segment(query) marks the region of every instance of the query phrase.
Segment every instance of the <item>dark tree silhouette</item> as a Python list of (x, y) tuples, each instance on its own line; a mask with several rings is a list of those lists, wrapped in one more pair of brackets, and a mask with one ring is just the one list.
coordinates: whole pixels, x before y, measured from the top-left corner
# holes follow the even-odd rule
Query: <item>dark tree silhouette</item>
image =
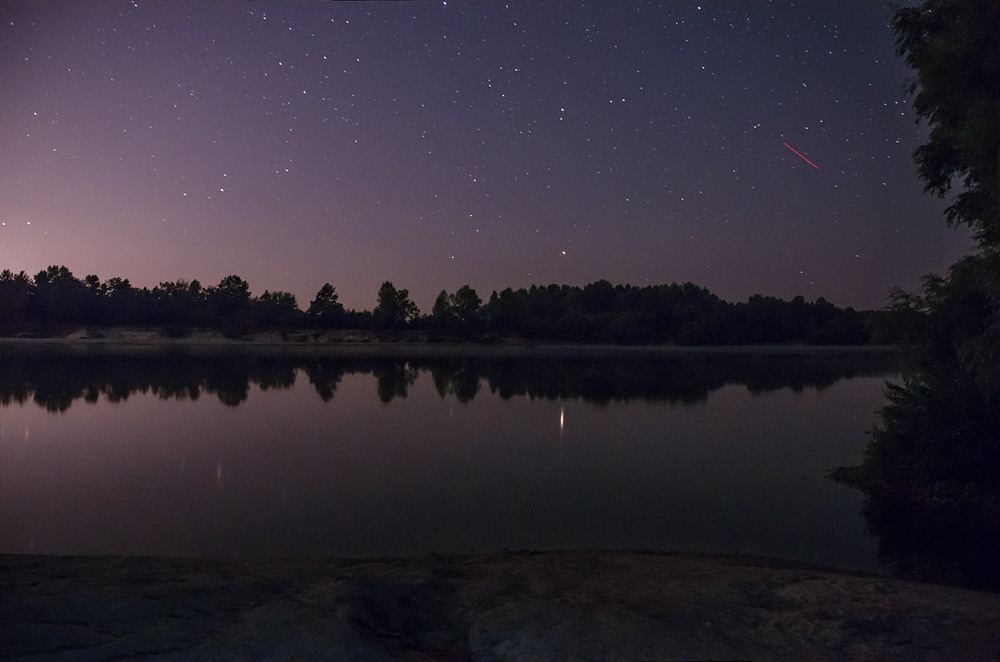
[(231, 337), (238, 337), (253, 330), (253, 321), (251, 309), (251, 295), (248, 283), (235, 274), (222, 278), (218, 286), (205, 290), (206, 302), (217, 318), (224, 335)]
[(217, 318), (205, 309), (205, 298), (200, 283), (196, 280), (189, 282), (183, 279), (171, 282), (162, 282), (151, 292), (152, 306), (147, 308), (148, 314), (153, 322), (159, 323), (169, 336), (181, 336), (189, 334), (196, 323), (200, 322), (205, 323), (214, 322)]
[(34, 287), (32, 280), (23, 270), (15, 274), (8, 269), (4, 269), (0, 274), (0, 329), (15, 329), (27, 323), (28, 305), (28, 299)]
[(377, 305), (372, 314), (374, 323), (381, 328), (398, 328), (403, 326), (408, 322), (418, 317), (419, 309), (409, 298), (409, 292), (405, 289), (397, 290), (390, 281), (385, 281), (381, 286), (378, 293)]
[[(990, 0), (924, 0), (917, 7), (898, 8), (893, 19), (897, 51), (918, 74), (909, 87), (917, 116), (932, 126), (929, 138), (914, 154), (917, 170), (928, 191), (943, 197), (959, 179), (963, 188), (945, 212), (948, 224), (968, 223), (979, 243), (979, 251), (952, 266), (947, 277), (928, 275), (921, 295), (895, 290), (891, 311), (910, 358), (903, 385), (889, 385), (885, 404), (859, 471), (839, 473), (865, 487), (870, 525), (880, 536), (884, 559), (923, 577), (1000, 588), (997, 560), (1000, 556), (1000, 382), (1000, 203), (1000, 3)], [(900, 522), (922, 522), (922, 535), (936, 540), (919, 542), (898, 536)]]
[(455, 313), (460, 322), (467, 324), (475, 321), (479, 310), (482, 304), (482, 299), (477, 295), (476, 291), (467, 285), (464, 285), (455, 292), (452, 299)]
[(432, 311), (432, 321), (435, 327), (443, 331), (464, 334), (470, 334), (479, 330), (479, 311), (483, 301), (470, 286), (464, 285), (453, 294), (449, 294), (442, 289), (435, 301)]
[(943, 197), (960, 178), (963, 188), (945, 212), (949, 224), (966, 223), (973, 229), (981, 250), (953, 266), (947, 280), (932, 275), (926, 278), (923, 296), (914, 296), (898, 291), (894, 293), (895, 308), (921, 313), (908, 316), (919, 324), (908, 332), (912, 344), (920, 348), (923, 371), (933, 370), (937, 365), (954, 363), (990, 398), (1000, 398), (1000, 232), (1000, 28), (1000, 3), (990, 0), (924, 0), (916, 7), (898, 8), (891, 23), (896, 37), (896, 50), (917, 73), (909, 86), (918, 120), (926, 120), (932, 129), (928, 141), (914, 153), (918, 174), (925, 182), (926, 190)]
[(248, 283), (236, 275), (231, 275), (223, 278), (220, 282), (218, 286), (211, 291), (211, 297), (217, 301), (228, 301), (237, 304), (241, 304), (249, 302), (250, 298), (250, 291)]
[(307, 313), (313, 322), (321, 326), (328, 327), (341, 325), (344, 321), (345, 311), (344, 307), (338, 300), (338, 295), (334, 287), (329, 283), (325, 283), (317, 293), (314, 299), (310, 303)]
[(265, 292), (253, 301), (255, 315), (258, 325), (268, 328), (288, 328), (293, 326), (300, 312), (297, 305), (295, 296), (288, 292), (279, 291), (271, 292), (265, 289)]
[(55, 326), (89, 321), (89, 303), (92, 297), (85, 284), (74, 276), (65, 266), (51, 266), (35, 275), (34, 280), (34, 296), (30, 301), (34, 306), (34, 313), (44, 326)]
[(917, 74), (906, 89), (913, 95), (913, 105), (918, 121), (925, 120), (932, 129), (929, 138), (914, 154), (918, 174), (926, 183), (925, 189), (941, 197), (947, 194), (956, 180), (962, 180), (962, 190), (946, 210), (948, 224), (964, 223), (972, 227), (982, 245), (997, 247), (1000, 240), (1000, 70), (1000, 4), (994, 0), (923, 0), (918, 6), (898, 8), (892, 22), (897, 52)]
[(746, 303), (730, 304), (692, 283), (636, 287), (599, 281), (583, 288), (567, 285), (533, 285), (528, 289), (494, 291), (485, 305), (474, 289), (465, 284), (452, 293), (441, 291), (429, 316), (421, 318), (407, 290), (398, 290), (388, 281), (381, 286), (375, 311), (347, 311), (340, 303), (335, 289), (327, 282), (317, 293), (306, 313), (301, 312), (292, 293), (266, 290), (262, 296), (252, 298), (248, 283), (236, 275), (224, 277), (218, 286), (203, 289), (197, 280), (164, 281), (151, 290), (134, 288), (126, 278), (114, 277), (103, 283), (94, 274), (78, 281), (66, 267), (52, 266), (32, 278), (6, 270), (0, 274), (0, 329), (5, 333), (32, 332), (59, 333), (72, 326), (158, 326), (170, 336), (185, 336), (196, 328), (215, 329), (236, 338), (260, 328), (290, 330), (305, 327), (424, 331), (444, 337), (470, 339), (518, 337), (531, 341), (637, 344), (652, 343), (705, 344), (788, 343), (857, 344), (869, 342), (868, 325), (878, 330), (883, 343), (903, 332), (896, 314), (838, 308), (821, 298), (812, 304), (797, 296), (792, 302), (755, 295)]

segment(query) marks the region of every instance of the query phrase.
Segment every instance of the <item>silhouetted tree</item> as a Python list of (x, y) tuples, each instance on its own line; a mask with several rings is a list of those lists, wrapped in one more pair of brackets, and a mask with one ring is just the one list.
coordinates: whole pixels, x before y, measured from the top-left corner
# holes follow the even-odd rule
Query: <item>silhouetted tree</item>
[(918, 6), (897, 8), (892, 21), (896, 51), (917, 74), (907, 88), (912, 95), (917, 121), (925, 120), (931, 128), (929, 139), (914, 152), (918, 175), (925, 181), (925, 190), (944, 198), (956, 181), (962, 181), (962, 190), (946, 210), (948, 224), (966, 223), (971, 227), (982, 246), (997, 247), (1000, 240), (1000, 75), (1000, 4), (994, 0), (922, 0)]
[(317, 293), (315, 298), (310, 303), (307, 313), (313, 322), (324, 327), (338, 326), (343, 323), (345, 315), (345, 308), (338, 300), (338, 296), (334, 287), (329, 283), (325, 283)]
[[(932, 129), (929, 138), (914, 154), (918, 173), (930, 192), (943, 197), (960, 178), (963, 188), (945, 212), (949, 224), (966, 223), (972, 228), (980, 246), (980, 254), (954, 264), (946, 282), (934, 276), (927, 277), (922, 298), (895, 292), (895, 306), (919, 311), (928, 324), (909, 335), (924, 352), (934, 356), (934, 363), (942, 360), (942, 346), (991, 398), (1000, 392), (1000, 210), (1000, 29), (1000, 3), (990, 0), (923, 0), (917, 7), (898, 8), (891, 23), (896, 37), (896, 51), (917, 73), (909, 86), (918, 120), (926, 120)], [(933, 369), (932, 362), (924, 360), (926, 370)]]
[(613, 310), (618, 293), (610, 282), (606, 280), (599, 280), (599, 281), (589, 284), (583, 288), (581, 300), (585, 312), (593, 314), (609, 313)]
[(452, 300), (455, 313), (459, 320), (464, 324), (469, 324), (476, 321), (478, 312), (482, 304), (481, 298), (477, 295), (476, 291), (467, 285), (463, 285), (455, 293)]
[(234, 275), (222, 279), (218, 286), (203, 289), (197, 280), (166, 281), (151, 290), (133, 288), (128, 280), (117, 276), (103, 283), (92, 274), (79, 281), (64, 267), (52, 266), (32, 279), (5, 271), (0, 280), (0, 325), (5, 329), (59, 327), (71, 325), (158, 325), (169, 335), (182, 337), (196, 328), (215, 328), (230, 336), (240, 336), (260, 327), (290, 329), (306, 324), (327, 328), (425, 329), (455, 337), (476, 338), (484, 334), (513, 335), (534, 341), (705, 344), (799, 342), (850, 344), (869, 341), (868, 324), (879, 330), (883, 338), (900, 336), (902, 313), (843, 310), (821, 299), (809, 304), (800, 295), (791, 302), (755, 294), (747, 303), (730, 304), (692, 283), (636, 287), (600, 281), (581, 287), (553, 284), (492, 293), (485, 306), (475, 290), (466, 284), (451, 294), (441, 291), (429, 316), (423, 319), (405, 290), (398, 290), (388, 281), (382, 284), (374, 311), (345, 310), (331, 284), (323, 285), (305, 313), (301, 312), (292, 293), (266, 290), (260, 297), (252, 298), (247, 282)]
[(414, 319), (419, 315), (419, 309), (409, 298), (409, 292), (405, 289), (397, 290), (390, 281), (386, 281), (381, 285), (378, 295), (378, 303), (372, 314), (374, 323), (381, 328), (397, 328)]
[(527, 314), (526, 299), (526, 291), (522, 288), (516, 292), (508, 287), (499, 293), (493, 292), (487, 305), (483, 311), (484, 316), (497, 331), (510, 333), (518, 331), (520, 323), (524, 320)]
[(0, 329), (13, 329), (25, 324), (27, 320), (29, 297), (33, 294), (34, 284), (23, 270), (15, 274), (8, 269), (4, 269), (0, 274)]
[(53, 265), (35, 275), (34, 282), (33, 312), (42, 325), (64, 325), (85, 322), (88, 308), (89, 293), (84, 283), (78, 279), (64, 266)]
[(250, 291), (248, 283), (236, 275), (225, 276), (220, 282), (219, 285), (212, 290), (211, 297), (216, 301), (230, 302), (239, 305), (249, 302), (250, 298)]
[(136, 292), (127, 278), (113, 277), (102, 283), (102, 311), (101, 315), (102, 323), (110, 325), (124, 325), (136, 323)]
[(212, 308), (225, 335), (233, 337), (245, 334), (252, 330), (251, 296), (248, 283), (235, 274), (222, 278), (218, 286), (206, 290), (205, 295), (208, 305)]
[(152, 311), (148, 312), (169, 336), (181, 336), (189, 334), (195, 324), (217, 325), (219, 320), (215, 312), (206, 309), (207, 304), (200, 283), (196, 280), (189, 282), (183, 278), (176, 281), (161, 282), (151, 293), (149, 299), (156, 303)]
[[(927, 535), (939, 535), (959, 546), (966, 540), (991, 540), (990, 559), (1000, 554), (995, 542), (1000, 540), (1000, 431), (1000, 197), (1000, 10), (1000, 4), (991, 0), (924, 0), (917, 6), (896, 9), (892, 24), (896, 37), (896, 50), (918, 74), (909, 87), (917, 116), (931, 126), (930, 138), (914, 152), (917, 169), (927, 191), (943, 197), (959, 179), (963, 188), (945, 212), (948, 224), (968, 223), (979, 243), (980, 251), (953, 264), (947, 277), (925, 276), (922, 295), (893, 291), (892, 312), (910, 359), (903, 385), (891, 385), (858, 476), (869, 494), (870, 524), (878, 528), (893, 504), (905, 503), (908, 512), (920, 521), (948, 523)], [(928, 578), (970, 581), (969, 577), (941, 576), (921, 558), (918, 564)], [(897, 553), (891, 534), (883, 539), (882, 552), (890, 562)]]
[(479, 312), (482, 302), (475, 290), (465, 284), (452, 295), (443, 290), (439, 294), (435, 301), (432, 311), (432, 322), (439, 330), (469, 334), (478, 330), (479, 322)]
[(286, 328), (294, 326), (297, 321), (297, 317), (300, 312), (297, 305), (295, 296), (288, 292), (279, 291), (271, 292), (267, 290), (253, 301), (258, 324), (266, 328)]

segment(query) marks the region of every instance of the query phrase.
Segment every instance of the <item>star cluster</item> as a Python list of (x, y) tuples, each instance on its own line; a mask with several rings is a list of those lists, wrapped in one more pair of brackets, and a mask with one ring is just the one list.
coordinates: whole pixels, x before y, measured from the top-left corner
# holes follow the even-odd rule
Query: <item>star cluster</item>
[(125, 3), (6, 3), (0, 15), (0, 267), (35, 272), (50, 264), (65, 264), (77, 274), (120, 275), (141, 286), (184, 277), (212, 283), (233, 272), (247, 279), (255, 293), (277, 289), (295, 292), (302, 306), (329, 280), (349, 307), (371, 308), (382, 280), (407, 288), (424, 309), (439, 291), (469, 284), (480, 292), (554, 282), (581, 285), (600, 279), (637, 284), (693, 281), (734, 302), (753, 295), (824, 297), (840, 305), (879, 307), (894, 284), (912, 288), (926, 271), (941, 271), (969, 247), (968, 235), (944, 228), (941, 202), (923, 194), (910, 155), (923, 138), (902, 90), (909, 73), (893, 54), (889, 9), (876, 2), (834, 3), (517, 2), (269, 3), (137, 2)]

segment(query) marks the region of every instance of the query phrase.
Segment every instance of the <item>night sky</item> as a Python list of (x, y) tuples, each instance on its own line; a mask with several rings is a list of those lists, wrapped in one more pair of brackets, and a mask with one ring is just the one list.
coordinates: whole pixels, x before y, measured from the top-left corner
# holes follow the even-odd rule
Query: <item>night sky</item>
[(349, 308), (372, 309), (382, 280), (406, 289), (426, 313), (438, 292), (470, 284), (485, 300), (494, 289), (552, 283), (582, 285), (601, 279), (639, 285), (692, 281), (735, 303), (752, 295), (824, 297), (840, 306), (881, 307), (893, 285), (916, 288), (923, 273), (941, 271), (972, 246), (967, 231), (946, 228), (942, 201), (923, 193), (910, 156), (924, 137), (902, 88), (911, 73), (893, 52), (890, 8), (881, 2), (476, 2), (339, 3), (281, 1), (0, 2), (0, 267), (33, 274), (53, 263), (68, 266), (76, 276), (126, 277), (137, 287), (183, 278), (211, 285), (234, 272), (249, 281), (252, 292), (290, 290), (304, 309), (323, 283), (331, 282)]

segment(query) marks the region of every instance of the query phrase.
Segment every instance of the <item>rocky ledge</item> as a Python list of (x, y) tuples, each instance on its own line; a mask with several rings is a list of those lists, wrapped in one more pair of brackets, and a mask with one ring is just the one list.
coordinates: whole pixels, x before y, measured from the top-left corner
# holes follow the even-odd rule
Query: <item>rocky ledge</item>
[(609, 552), (550, 552), (363, 560), (236, 561), (105, 557), (0, 556), (0, 660), (216, 659), (423, 659), (464, 660), (604, 658), (929, 659), (996, 658), (1000, 653), (1000, 594), (769, 563), (746, 558)]

